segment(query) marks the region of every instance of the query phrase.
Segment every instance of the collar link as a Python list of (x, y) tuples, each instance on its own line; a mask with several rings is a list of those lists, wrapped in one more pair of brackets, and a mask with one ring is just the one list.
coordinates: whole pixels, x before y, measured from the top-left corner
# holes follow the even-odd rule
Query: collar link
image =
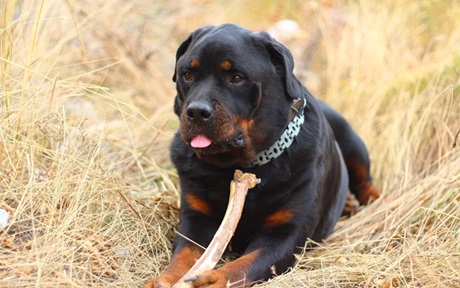
[(304, 109), (307, 103), (305, 99), (298, 98), (293, 100), (291, 116), (291, 120), (281, 136), (274, 144), (267, 149), (258, 153), (255, 160), (250, 164), (246, 167), (249, 167), (261, 166), (267, 163), (281, 155), (292, 144), (295, 137), (300, 133), (301, 127), (305, 120)]

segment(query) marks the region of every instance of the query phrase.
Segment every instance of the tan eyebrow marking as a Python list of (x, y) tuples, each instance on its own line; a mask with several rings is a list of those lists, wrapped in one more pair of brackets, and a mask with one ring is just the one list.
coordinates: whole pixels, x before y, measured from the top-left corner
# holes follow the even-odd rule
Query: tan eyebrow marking
[(220, 67), (225, 70), (228, 70), (232, 68), (232, 64), (230, 60), (225, 60), (221, 62)]
[(200, 66), (200, 63), (198, 59), (195, 58), (191, 60), (190, 65), (191, 68), (196, 68)]

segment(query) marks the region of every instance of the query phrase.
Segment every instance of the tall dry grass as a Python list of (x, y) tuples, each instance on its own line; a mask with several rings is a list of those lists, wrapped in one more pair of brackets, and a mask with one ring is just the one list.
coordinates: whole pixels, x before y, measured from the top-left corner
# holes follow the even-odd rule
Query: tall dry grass
[(297, 20), (301, 30), (280, 38), (291, 47), (297, 61), (297, 72), (315, 95), (325, 99), (345, 115), (363, 137), (370, 150), (375, 181), (383, 192), (383, 197), (350, 219), (341, 221), (333, 235), (318, 247), (299, 255), (299, 264), (290, 272), (260, 286), (267, 287), (460, 287), (460, 139), (456, 139), (460, 126), (460, 5), (458, 1), (321, 1), (195, 1), (64, 1), (2, 0), (0, 4), (0, 207), (10, 214), (8, 225), (0, 231), (0, 287), (133, 287), (162, 272), (169, 261), (171, 239), (177, 219), (177, 180), (168, 158), (168, 142), (178, 123), (170, 108), (174, 92), (171, 80), (175, 49), (191, 30), (203, 25), (234, 21), (255, 30), (269, 28), (276, 22), (285, 18)]

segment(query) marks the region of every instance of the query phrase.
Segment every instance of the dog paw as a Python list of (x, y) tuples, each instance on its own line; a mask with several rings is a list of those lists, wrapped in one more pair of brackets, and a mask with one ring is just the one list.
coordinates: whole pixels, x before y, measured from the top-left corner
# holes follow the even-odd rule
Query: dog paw
[(227, 287), (228, 279), (226, 275), (220, 271), (218, 270), (210, 270), (196, 276), (193, 276), (187, 279), (185, 279), (185, 282), (189, 282), (193, 287), (208, 288), (223, 288)]
[(342, 216), (346, 216), (349, 217), (357, 213), (360, 205), (359, 201), (356, 199), (355, 195), (349, 192), (348, 191), (347, 197), (344, 208), (342, 212)]
[(369, 182), (367, 182), (359, 188), (359, 193), (357, 193), (358, 200), (361, 205), (365, 205), (369, 204), (380, 197), (380, 190), (375, 187), (373, 183)]
[(175, 281), (172, 281), (167, 275), (163, 275), (152, 279), (146, 283), (143, 287), (144, 288), (168, 288), (172, 287), (175, 283)]

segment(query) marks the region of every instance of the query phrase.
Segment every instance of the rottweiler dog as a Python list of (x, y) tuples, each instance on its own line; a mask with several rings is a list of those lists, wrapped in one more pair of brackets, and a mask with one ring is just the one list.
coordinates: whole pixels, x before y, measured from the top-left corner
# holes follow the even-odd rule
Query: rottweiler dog
[(172, 260), (164, 274), (149, 281), (145, 287), (170, 287), (187, 272), (208, 246), (223, 218), (229, 198), (229, 184), (236, 169), (255, 174), (262, 181), (247, 196), (241, 219), (230, 244), (232, 250), (240, 256), (218, 268), (189, 279), (194, 287), (248, 287), (252, 284), (282, 273), (295, 263), (295, 255), (305, 244), (307, 237), (317, 242), (327, 238), (344, 210), (348, 190), (352, 192), (361, 205), (379, 197), (380, 192), (372, 183), (368, 153), (363, 142), (345, 119), (325, 103), (314, 98), (293, 74), (293, 58), (288, 49), (265, 32), (252, 32), (233, 24), (202, 27), (191, 34), (178, 48), (176, 56), (176, 69), (173, 77), (177, 90), (173, 111), (180, 117), (180, 127), (171, 144), (171, 158), (179, 175), (181, 191), (180, 221), (174, 241)]

